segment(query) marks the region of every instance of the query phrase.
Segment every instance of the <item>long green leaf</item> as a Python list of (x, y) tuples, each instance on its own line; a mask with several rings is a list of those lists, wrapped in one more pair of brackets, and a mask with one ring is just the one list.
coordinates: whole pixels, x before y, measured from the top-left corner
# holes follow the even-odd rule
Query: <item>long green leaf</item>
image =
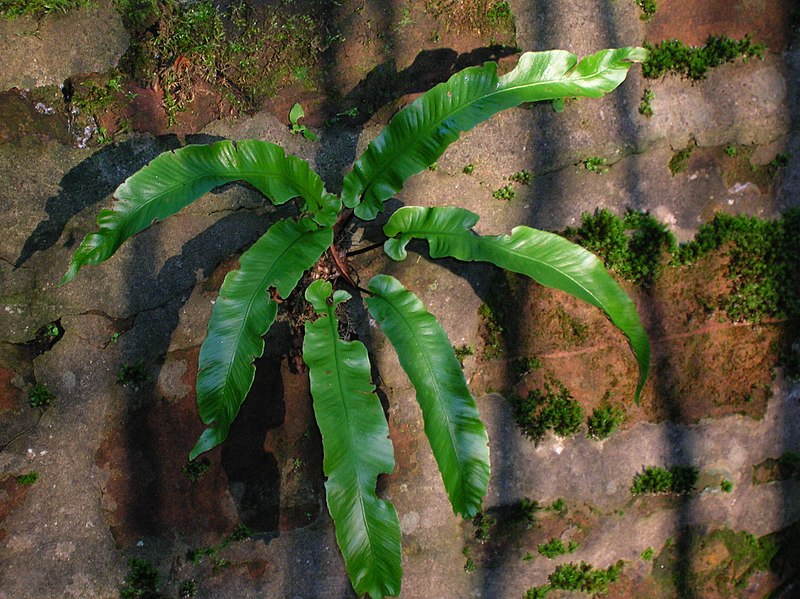
[(401, 559), (401, 535), (397, 513), (391, 503), (378, 498), (375, 492), (377, 475), (391, 472), (394, 467), (394, 458), (385, 416), (370, 379), (370, 366), (366, 349), (360, 341), (346, 342), (339, 338), (336, 306), (351, 297), (345, 291), (337, 291), (330, 303), (331, 283), (316, 280), (306, 291), (306, 297), (321, 316), (313, 323), (307, 322), (302, 356), (309, 368), (311, 390), (315, 415), (322, 435), (324, 455), (323, 470), (327, 477), (326, 486), (327, 503), (335, 525), (337, 542), (342, 552), (350, 579), (357, 594), (365, 593), (374, 598), (399, 594), (402, 574)]
[(606, 270), (599, 259), (590, 252), (558, 235), (523, 226), (514, 227), (510, 236), (482, 237), (470, 230), (478, 222), (478, 215), (468, 210), (454, 207), (404, 207), (395, 212), (384, 227), (385, 234), (391, 238), (384, 245), (386, 253), (395, 260), (403, 260), (406, 256), (405, 246), (413, 238), (428, 239), (431, 257), (438, 258), (448, 256), (467, 261), (484, 261), (527, 276), (546, 286), (561, 290), (604, 310), (611, 320), (628, 338), (639, 365), (639, 379), (635, 393), (637, 403), (649, 371), (650, 348), (647, 336), (640, 322), (633, 302)]
[(576, 55), (560, 50), (522, 54), (516, 68), (504, 76), (498, 78), (496, 62), (464, 69), (424, 94), (395, 116), (381, 134), (371, 142), (350, 173), (345, 177), (342, 198), (346, 206), (355, 208), (355, 215), (365, 220), (371, 220), (382, 210), (383, 202), (398, 192), (409, 177), (424, 170), (441, 156), (447, 147), (459, 137), (461, 132), (467, 131), (499, 112), (526, 102), (581, 96), (598, 97), (613, 90), (623, 81), (632, 62), (646, 59), (647, 51), (641, 47), (603, 50), (578, 62)]
[(414, 386), (423, 416), (425, 431), (442, 475), (444, 485), (455, 512), (465, 517), (472, 517), (478, 512), (487, 489), (490, 470), (487, 434), (467, 385), (452, 346), (440, 324), (415, 295), (403, 287), (398, 280), (386, 275), (372, 277), (368, 287), (374, 295), (366, 300), (371, 315), (377, 322), (396, 350), (402, 367)]
[(282, 148), (269, 142), (249, 140), (236, 143), (226, 140), (207, 145), (192, 145), (161, 154), (117, 188), (114, 194), (116, 200), (111, 209), (102, 210), (97, 217), (99, 231), (86, 236), (73, 256), (67, 272), (59, 283), (65, 283), (72, 279), (83, 265), (100, 263), (111, 257), (125, 240), (156, 222), (174, 214), (214, 188), (235, 181), (246, 181), (267, 196), (274, 204), (279, 205), (295, 197), (303, 198), (306, 209), (319, 224), (329, 226), (334, 223), (340, 207), (340, 200), (325, 191), (322, 180), (313, 172), (305, 161), (291, 155), (287, 156)]
[(253, 382), (255, 373), (254, 359), (262, 355), (264, 347), (263, 337), (275, 320), (278, 306), (268, 293), (269, 288), (275, 288), (280, 296), (287, 298), (304, 272), (313, 265), (332, 242), (334, 232), (330, 227), (313, 230), (313, 222), (284, 220), (276, 223), (240, 257), (240, 269), (227, 274), (213, 308), (206, 338), (200, 350), (196, 385), (198, 409), (203, 422), (210, 426), (203, 433), (190, 454), (191, 459), (223, 442)]

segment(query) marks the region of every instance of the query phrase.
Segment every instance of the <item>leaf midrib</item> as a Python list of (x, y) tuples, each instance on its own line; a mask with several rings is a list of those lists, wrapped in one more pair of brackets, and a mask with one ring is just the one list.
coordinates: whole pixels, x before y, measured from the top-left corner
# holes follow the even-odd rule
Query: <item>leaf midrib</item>
[[(340, 346), (338, 332), (338, 320), (335, 316), (333, 307), (328, 306), (327, 310), (331, 340), (333, 347), (334, 362), (337, 374), (337, 385), (339, 389), (339, 398), (344, 410), (351, 450), (355, 445), (353, 442), (355, 437), (352, 430), (348, 407), (345, 399), (345, 391), (343, 387), (343, 378), (341, 374), (341, 366), (344, 362), (339, 360)], [(379, 563), (375, 553), (373, 537), (369, 520), (366, 516), (366, 510), (362, 491), (364, 486), (356, 460), (354, 456), (350, 461), (357, 481), (357, 493), (361, 517), (367, 534), (369, 550), (373, 563)], [(347, 455), (351, 457), (358, 452), (348, 451)], [(375, 582), (374, 577), (371, 584)]]
[[(443, 395), (439, 392), (439, 385), (433, 373), (433, 368), (425, 351), (418, 351), (423, 358), (429, 374), (429, 378), (433, 381), (433, 386), (436, 390), (437, 403), (447, 422), (447, 427), (456, 458), (457, 464), (462, 465), (461, 456), (454, 432), (452, 422), (446, 409), (442, 408), (443, 401), (439, 398)], [(381, 295), (380, 297), (399, 315), (401, 320), (410, 334), (408, 338), (416, 345), (418, 350), (423, 349), (416, 341), (415, 331), (403, 314), (392, 302), (388, 300), (386, 295)], [(464, 485), (467, 477), (462, 473), (461, 480), (462, 484), (460, 488), (462, 502), (466, 504)], [(457, 468), (461, 472), (462, 468)], [(418, 395), (420, 390), (417, 390)], [(432, 318), (436, 319), (431, 315)]]
[[(160, 200), (166, 195), (174, 193), (179, 189), (204, 179), (212, 179), (217, 178), (226, 180), (226, 183), (238, 181), (247, 181), (244, 177), (263, 176), (270, 176), (287, 180), (293, 184), (297, 184), (304, 192), (308, 192), (307, 186), (301, 184), (281, 171), (268, 171), (237, 171), (235, 175), (215, 172), (196, 176), (184, 179), (178, 184), (174, 185), (155, 195), (145, 202), (138, 205), (130, 214), (131, 216), (136, 215), (150, 206), (154, 202)], [(132, 198), (117, 197), (121, 200), (128, 200)], [(304, 194), (302, 194), (303, 199), (310, 199)], [(317, 205), (322, 206), (321, 200)]]
[[(430, 242), (431, 237), (451, 237), (466, 240), (470, 242), (477, 242), (477, 245), (486, 245), (488, 240), (496, 240), (497, 244), (490, 247), (502, 250), (510, 254), (535, 263), (566, 278), (578, 287), (584, 291), (597, 302), (595, 306), (599, 307), (605, 311), (604, 304), (598, 297), (587, 288), (579, 283), (571, 276), (542, 261), (530, 256), (502, 245), (504, 241), (511, 241), (513, 236), (507, 235), (502, 235), (498, 237), (484, 237), (477, 234), (467, 234), (460, 232), (444, 232), (438, 231), (430, 232), (423, 230), (417, 230), (413, 231), (398, 231), (398, 233), (407, 235), (418, 238), (424, 238)], [(450, 256), (459, 259), (454, 252), (448, 252)], [(480, 261), (489, 262), (493, 262), (483, 257)]]
[[(490, 93), (473, 99), (455, 109), (448, 111), (437, 120), (433, 122), (420, 133), (415, 136), (416, 140), (409, 145), (414, 148), (421, 144), (420, 138), (424, 135), (428, 135), (430, 131), (437, 127), (452, 115), (460, 111), (465, 110), (472, 106), (475, 102), (489, 98), (502, 93), (513, 91), (528, 87), (543, 86), (549, 85), (566, 81), (566, 76), (561, 79), (555, 79), (525, 84), (521, 84), (505, 86)], [(359, 195), (363, 197), (367, 194), (368, 190), (373, 187), (393, 161), (386, 160), (378, 171), (378, 173)], [(602, 70), (596, 72), (591, 76), (585, 76), (569, 80), (571, 81), (581, 81), (590, 79), (594, 77), (598, 77), (610, 69), (607, 67)], [(577, 61), (570, 71), (578, 67), (581, 61)], [(496, 85), (500, 84), (502, 77), (498, 77)], [(383, 157), (387, 155), (387, 152), (382, 152)], [(466, 130), (458, 132), (460, 133), (465, 132)]]
[[(280, 253), (272, 262), (259, 284), (252, 293), (243, 317), (240, 322), (236, 336), (236, 342), (234, 345), (234, 350), (231, 354), (231, 358), (227, 364), (225, 382), (223, 390), (223, 395), (228, 397), (231, 387), (231, 379), (232, 366), (237, 355), (241, 337), (246, 327), (245, 324), (249, 318), (254, 301), (259, 294), (267, 290), (267, 280), (272, 274), (277, 263), (300, 241), (305, 237), (299, 236)], [(262, 339), (271, 326), (270, 322), (267, 330), (261, 337)], [(268, 302), (275, 301), (270, 298)], [(243, 269), (240, 267), (239, 272)]]

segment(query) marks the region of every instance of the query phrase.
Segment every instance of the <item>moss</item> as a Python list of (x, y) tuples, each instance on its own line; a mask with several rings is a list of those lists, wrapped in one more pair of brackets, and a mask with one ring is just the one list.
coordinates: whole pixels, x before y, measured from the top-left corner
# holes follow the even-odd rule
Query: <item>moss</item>
[(453, 347), (456, 358), (460, 361), (462, 368), (463, 366), (463, 361), (466, 357), (471, 356), (475, 354), (475, 348), (472, 346), (467, 344), (463, 344), (457, 347)]
[(318, 63), (317, 57), (332, 42), (336, 35), (325, 36), (320, 15), (299, 14), (291, 0), (280, 0), (266, 12), (247, 0), (232, 3), (223, 12), (210, 0), (182, 4), (177, 0), (116, 0), (118, 10), (134, 42), (124, 58), (123, 67), (132, 78), (147, 80), (156, 77), (164, 93), (164, 105), (171, 123), (191, 101), (194, 87), (202, 80), (211, 83), (218, 92), (240, 110), (256, 110), (282, 87), (298, 80), (313, 88), (312, 70)]
[(532, 173), (528, 170), (522, 170), (517, 172), (516, 172), (509, 176), (509, 180), (513, 182), (519, 183), (525, 185), (529, 185), (533, 177)]
[(77, 85), (71, 99), (72, 104), (80, 109), (85, 113), (93, 116), (97, 116), (108, 110), (114, 104), (124, 98), (123, 91), (123, 75), (117, 71), (113, 71), (96, 79), (85, 80)]
[(202, 479), (206, 472), (210, 469), (211, 461), (204, 457), (202, 458), (189, 461), (182, 467), (182, 471), (192, 482), (196, 482)]
[(466, 559), (464, 566), (464, 571), (468, 573), (474, 572), (478, 568), (475, 562), (472, 558), (472, 551), (471, 547), (467, 546), (462, 549), (462, 554)]
[(180, 599), (191, 599), (195, 597), (199, 589), (198, 583), (194, 579), (190, 579), (182, 582), (178, 590)]
[(596, 569), (584, 561), (579, 564), (568, 563), (558, 566), (548, 579), (551, 588), (572, 591), (580, 591), (591, 594), (606, 594), (609, 584), (616, 581), (622, 569), (622, 561), (605, 569)]
[(255, 532), (244, 524), (239, 524), (234, 529), (222, 542), (217, 545), (208, 546), (190, 551), (189, 558), (194, 565), (198, 565), (202, 562), (204, 558), (209, 558), (215, 571), (227, 567), (228, 562), (219, 556), (219, 553), (235, 542), (240, 542), (250, 539)]
[(654, 93), (650, 88), (646, 88), (643, 93), (642, 98), (638, 107), (638, 112), (647, 118), (651, 118), (653, 116), (652, 101), (656, 98)]
[(594, 410), (587, 420), (588, 430), (588, 436), (594, 439), (600, 440), (609, 437), (620, 425), (624, 419), (624, 412), (619, 409), (604, 403), (604, 404)]
[(515, 380), (520, 381), (534, 370), (542, 368), (542, 363), (540, 359), (536, 357), (517, 357), (511, 361), (511, 369)]
[(13, 19), (22, 16), (30, 15), (38, 19), (42, 18), (52, 13), (64, 13), (90, 4), (92, 0), (0, 0), (0, 17), (8, 19)]
[(560, 517), (565, 517), (567, 513), (567, 509), (566, 504), (563, 498), (558, 498), (549, 506), (546, 509), (556, 514)]
[(585, 169), (591, 172), (598, 174), (602, 174), (608, 171), (607, 165), (607, 161), (604, 157), (594, 156), (586, 159), (581, 162)]
[(727, 479), (723, 479), (720, 483), (720, 490), (725, 493), (731, 493), (733, 490), (733, 482)]
[(484, 303), (479, 307), (478, 314), (482, 318), (484, 327), (484, 339), (483, 358), (488, 360), (500, 358), (503, 353), (503, 335), (504, 329), (500, 322), (498, 317), (488, 304)]
[(462, 172), (463, 173), (468, 175), (472, 175), (474, 172), (475, 168), (474, 164), (470, 163), (463, 167)]
[(750, 35), (738, 41), (727, 37), (711, 35), (702, 47), (691, 47), (678, 40), (667, 40), (655, 45), (645, 42), (643, 46), (651, 52), (642, 65), (642, 74), (647, 78), (657, 78), (670, 74), (677, 75), (694, 80), (701, 80), (705, 78), (709, 70), (740, 57), (761, 57), (765, 48), (763, 44), (753, 43)]
[(688, 168), (689, 161), (695, 144), (691, 143), (685, 148), (675, 151), (668, 164), (669, 170), (673, 176), (680, 173), (685, 172)]
[(667, 261), (664, 257), (669, 255), (675, 246), (674, 237), (664, 225), (644, 212), (628, 210), (622, 219), (607, 209), (599, 209), (593, 214), (583, 213), (581, 227), (576, 229), (568, 228), (563, 235), (599, 256), (607, 268), (617, 273), (626, 279), (640, 285), (650, 286), (660, 275)]
[(780, 220), (768, 221), (754, 217), (717, 214), (711, 222), (702, 226), (692, 242), (682, 244), (673, 257), (673, 263), (677, 265), (691, 264), (711, 252), (719, 250), (724, 250), (729, 259), (725, 275), (731, 282), (731, 292), (720, 300), (720, 306), (732, 320), (757, 322), (765, 318), (800, 319), (800, 209), (794, 208), (787, 211)]
[[(773, 540), (772, 536), (759, 539), (750, 533), (723, 528), (704, 535), (693, 529), (688, 529), (683, 533), (684, 541), (680, 546), (674, 543), (666, 545), (654, 562), (653, 570), (656, 580), (664, 585), (670, 586), (682, 596), (695, 596), (701, 589), (704, 594), (712, 593), (716, 596), (738, 596), (743, 589), (747, 587), (751, 576), (758, 571), (771, 571), (772, 563), (780, 548)], [(705, 557), (710, 553), (723, 556), (711, 565)], [(716, 548), (722, 545), (726, 550), (720, 553)], [(697, 567), (703, 563), (702, 569)]]
[(559, 304), (556, 308), (556, 318), (561, 328), (564, 338), (575, 344), (582, 344), (588, 339), (589, 331), (589, 327), (578, 319), (569, 313)]
[(159, 593), (160, 579), (160, 574), (147, 559), (131, 559), (129, 562), (129, 572), (125, 579), (123, 586), (120, 589), (120, 599), (167, 599)]
[(549, 585), (540, 586), (532, 587), (526, 590), (525, 594), (523, 595), (523, 599), (546, 599), (552, 589)]
[(516, 197), (516, 193), (514, 189), (511, 185), (506, 185), (500, 188), (499, 188), (492, 193), (492, 197), (499, 200), (504, 200), (508, 201), (512, 200)]
[(654, 556), (654, 551), (652, 547), (647, 547), (640, 555), (640, 559), (647, 561), (651, 560)]
[(28, 486), (35, 484), (39, 478), (39, 473), (36, 471), (30, 471), (28, 473), (16, 476), (15, 479), (18, 484)]
[(472, 522), (475, 528), (474, 538), (480, 543), (486, 543), (491, 537), (491, 533), (497, 522), (496, 518), (483, 511), (477, 513)]
[(575, 435), (583, 421), (583, 410), (578, 402), (574, 400), (569, 392), (560, 381), (553, 379), (544, 383), (544, 390), (533, 389), (525, 398), (517, 396), (510, 396), (512, 412), (515, 421), (525, 435), (535, 442), (539, 442), (543, 438), (547, 431), (551, 430), (560, 436), (565, 437)]
[(800, 452), (788, 451), (776, 458), (769, 458), (758, 464), (753, 467), (753, 484), (760, 484), (800, 477)]
[(540, 554), (549, 559), (565, 554), (572, 553), (577, 549), (578, 545), (575, 541), (570, 541), (566, 546), (560, 538), (554, 538), (547, 542), (538, 545), (537, 549)]
[(37, 409), (43, 411), (47, 409), (55, 398), (54, 394), (43, 384), (38, 383), (33, 385), (32, 385), (28, 391), (28, 402), (31, 408)]
[(636, 5), (640, 7), (642, 13), (640, 18), (644, 21), (649, 21), (655, 14), (657, 10), (657, 4), (655, 0), (634, 0)]
[(647, 467), (642, 472), (635, 475), (630, 491), (633, 495), (652, 494), (686, 494), (694, 490), (700, 472), (693, 466), (680, 465), (668, 468), (658, 467)]
[(149, 381), (149, 374), (142, 360), (138, 360), (131, 364), (123, 364), (118, 372), (117, 379), (118, 383), (132, 388), (136, 390)]

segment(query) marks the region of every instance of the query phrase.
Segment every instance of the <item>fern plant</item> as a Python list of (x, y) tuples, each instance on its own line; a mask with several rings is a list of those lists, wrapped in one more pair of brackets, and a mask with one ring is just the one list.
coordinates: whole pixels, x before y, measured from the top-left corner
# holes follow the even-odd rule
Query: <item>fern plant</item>
[[(160, 155), (117, 188), (114, 205), (98, 214), (99, 231), (86, 236), (74, 254), (62, 282), (72, 280), (83, 266), (105, 262), (130, 236), (175, 213), (217, 186), (236, 181), (248, 182), (276, 206), (298, 198), (299, 215), (274, 223), (240, 258), (239, 269), (227, 274), (212, 312), (200, 354), (196, 385), (199, 414), (207, 427), (191, 451), (190, 460), (223, 442), (254, 380), (254, 359), (262, 355), (265, 335), (276, 318), (279, 300), (290, 295), (302, 277), (334, 242), (342, 220), (353, 212), (360, 220), (373, 220), (410, 177), (430, 167), (459, 135), (502, 110), (527, 102), (580, 96), (601, 97), (622, 83), (632, 62), (643, 60), (647, 52), (640, 48), (607, 49), (580, 60), (566, 51), (524, 53), (513, 71), (498, 77), (496, 63), (465, 69), (423, 95), (393, 118), (345, 176), (341, 198), (327, 192), (320, 177), (302, 160), (265, 141), (222, 141), (206, 145), (192, 145)], [(396, 508), (375, 494), (378, 474), (393, 472), (394, 460), (386, 419), (371, 382), (368, 353), (363, 343), (339, 338), (336, 305), (351, 299), (351, 294), (322, 279), (309, 284), (304, 295), (319, 317), (305, 324), (303, 358), (308, 367), (314, 410), (323, 441), (327, 501), (346, 568), (355, 591), (375, 598), (401, 592), (401, 536)], [(415, 388), (424, 419), (424, 427), (454, 511), (467, 519), (476, 515), (486, 494), (490, 472), (487, 435), (447, 334), (420, 300), (395, 278), (379, 274), (362, 290), (368, 309), (397, 352), (401, 364)], [(405, 207), (396, 211), (385, 224), (385, 253), (394, 260), (404, 260), (410, 239), (427, 239), (431, 256), (492, 263), (578, 297), (603, 310), (628, 339), (639, 363), (637, 399), (648, 374), (649, 343), (630, 299), (593, 254), (555, 234), (520, 226), (507, 235), (481, 236), (472, 231), (479, 216), (460, 207)]]

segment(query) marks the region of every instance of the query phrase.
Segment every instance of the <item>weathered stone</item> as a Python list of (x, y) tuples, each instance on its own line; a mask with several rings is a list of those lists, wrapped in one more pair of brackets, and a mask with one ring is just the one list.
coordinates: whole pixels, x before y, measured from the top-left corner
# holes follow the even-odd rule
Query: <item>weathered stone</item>
[(3, 68), (0, 74), (0, 91), (14, 87), (27, 88), (49, 85), (59, 85), (72, 75), (91, 72), (103, 72), (115, 67), (128, 46), (129, 38), (119, 15), (111, 3), (106, 1), (91, 4), (64, 14), (53, 13), (40, 20), (30, 17), (0, 20), (0, 53), (3, 57)]

